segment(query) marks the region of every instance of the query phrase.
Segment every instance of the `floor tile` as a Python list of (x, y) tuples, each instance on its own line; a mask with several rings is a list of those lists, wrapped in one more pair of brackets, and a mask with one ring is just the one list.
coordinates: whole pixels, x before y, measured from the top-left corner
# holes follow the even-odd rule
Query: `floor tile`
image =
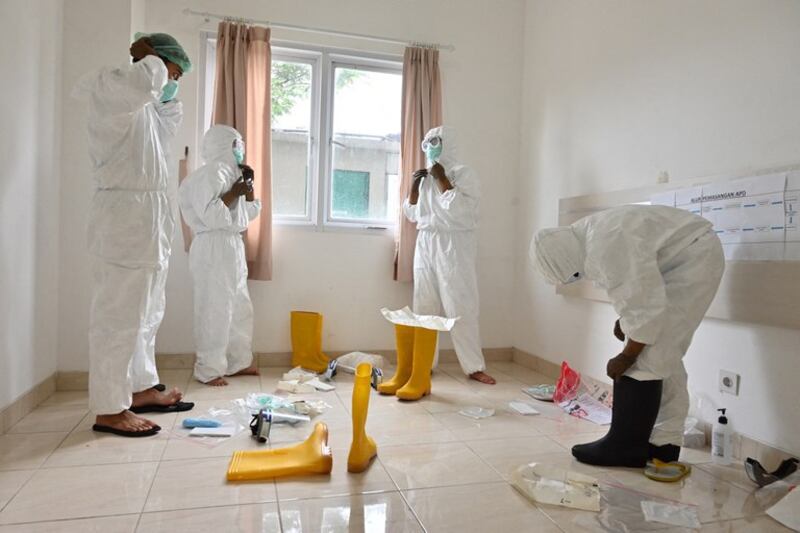
[(282, 506), (286, 500), (352, 495), (396, 490), (396, 486), (379, 460), (375, 459), (364, 473), (353, 474), (347, 472), (347, 460), (350, 448), (332, 449), (333, 459), (333, 470), (331, 475), (318, 475), (284, 478), (276, 479), (277, 492)]
[(147, 493), (156, 471), (157, 463), (139, 463), (135, 464), (74, 467), (39, 470), (0, 514), (0, 523), (5, 524), (13, 523), (103, 516), (136, 513), (142, 511)]
[(720, 465), (712, 463), (706, 463), (693, 466), (696, 469), (700, 469), (715, 477), (728, 482), (744, 490), (749, 492), (757, 490), (758, 486), (748, 478), (746, 473), (742, 464), (736, 463), (729, 465)]
[(627, 490), (664, 499), (698, 506), (698, 516), (702, 522), (707, 522), (737, 519), (761, 514), (764, 510), (757, 503), (750, 493), (713, 476), (699, 468), (695, 468), (689, 477), (677, 483), (661, 483), (650, 480), (634, 469), (615, 469), (608, 473), (623, 487)]
[(146, 512), (261, 503), (277, 501), (275, 486), (272, 481), (245, 483), (228, 483), (226, 479), (230, 458), (217, 458), (199, 459), (161, 462), (145, 505)]
[(532, 437), (510, 438), (471, 441), (466, 443), (468, 447), (506, 479), (510, 479), (511, 473), (521, 466), (533, 462), (533, 458), (539, 455), (547, 453), (563, 453), (563, 449), (558, 444), (546, 437)]
[(17, 471), (12, 471), (0, 472), (0, 510), (2, 510), (5, 506), (31, 477), (36, 472), (33, 470), (19, 470)]
[(483, 484), (414, 490), (404, 492), (405, 497), (427, 532), (450, 532), (485, 531), (508, 532), (535, 531), (541, 533), (557, 533), (561, 530), (543, 513), (510, 486), (504, 483)]
[(466, 441), (484, 439), (524, 437), (533, 437), (541, 435), (530, 421), (536, 417), (528, 417), (520, 415), (513, 415), (502, 412), (496, 412), (493, 416), (478, 420), (456, 413), (440, 413), (433, 416), (455, 435), (458, 439)]
[(406, 532), (422, 532), (423, 530), (407, 505), (398, 492), (294, 501), (280, 503), (282, 525), (284, 533), (319, 532), (356, 532), (354, 531), (395, 533)]
[(464, 444), (455, 443), (427, 444), (410, 447), (384, 447), (379, 450), (379, 459), (400, 489), (410, 489), (498, 481), (502, 480), (499, 475)]
[(0, 526), (0, 533), (133, 533), (139, 518), (139, 513), (130, 515), (106, 517), (33, 523), (16, 525)]
[(90, 429), (77, 431), (69, 435), (63, 442), (50, 456), (45, 463), (44, 467), (57, 467), (127, 463), (151, 462), (160, 460), (168, 441), (168, 437), (160, 433), (154, 436), (137, 438), (127, 438), (105, 433), (95, 432)]
[(136, 533), (250, 533), (281, 533), (278, 508), (277, 503), (265, 503), (265, 504), (224, 507), (210, 507), (203, 509), (197, 509), (161, 512), (143, 513)]
[(87, 408), (80, 406), (47, 405), (39, 407), (24, 417), (8, 431), (9, 434), (26, 433), (61, 432), (68, 432), (75, 428), (88, 412)]
[(31, 469), (40, 467), (48, 457), (59, 445), (68, 434), (64, 432), (57, 432), (53, 433), (25, 434), (12, 434), (0, 435), (0, 470), (12, 470)]

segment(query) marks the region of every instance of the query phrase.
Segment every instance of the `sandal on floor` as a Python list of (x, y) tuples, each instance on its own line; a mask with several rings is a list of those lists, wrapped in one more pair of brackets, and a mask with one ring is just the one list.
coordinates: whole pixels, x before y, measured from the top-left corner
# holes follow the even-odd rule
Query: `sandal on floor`
[(120, 436), (134, 438), (152, 436), (157, 434), (161, 429), (161, 427), (157, 425), (148, 430), (140, 431), (129, 431), (118, 429), (108, 426), (94, 424), (92, 427), (92, 431), (108, 433)]
[(647, 465), (644, 471), (644, 475), (650, 479), (661, 482), (676, 482), (681, 480), (691, 474), (691, 466), (676, 461), (668, 463), (663, 462), (657, 459), (652, 459)]
[(156, 413), (172, 413), (188, 411), (192, 409), (195, 404), (192, 402), (184, 402), (180, 401), (173, 404), (164, 406), (162, 405), (148, 405), (133, 407), (133, 406), (128, 409), (135, 414)]
[(159, 392), (163, 392), (166, 390), (166, 386), (163, 384), (159, 384), (161, 383), (157, 384), (152, 387), (151, 388)]

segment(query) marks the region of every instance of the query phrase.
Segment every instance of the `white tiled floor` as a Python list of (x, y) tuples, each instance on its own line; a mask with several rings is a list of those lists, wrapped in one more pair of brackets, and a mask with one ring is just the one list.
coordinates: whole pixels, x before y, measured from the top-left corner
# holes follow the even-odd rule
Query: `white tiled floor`
[[(443, 364), (434, 375), (433, 395), (413, 404), (372, 394), (367, 432), (379, 443), (379, 457), (364, 474), (347, 474), (346, 465), (351, 436), (350, 411), (352, 376), (340, 375), (336, 392), (315, 394), (333, 407), (319, 418), (328, 424), (335, 465), (333, 474), (227, 485), (225, 474), (232, 451), (259, 447), (246, 431), (214, 447), (189, 440), (179, 428), (183, 415), (152, 416), (164, 429), (156, 438), (126, 439), (92, 432), (85, 393), (57, 393), (0, 438), (0, 532), (263, 532), (372, 531), (533, 532), (656, 531), (674, 533), (681, 530), (643, 522), (638, 503), (644, 499), (676, 501), (696, 506), (705, 532), (788, 532), (764, 513), (753, 496), (754, 488), (738, 466), (720, 467), (710, 464), (708, 453), (691, 451), (683, 458), (696, 466), (691, 477), (679, 484), (658, 484), (632, 469), (599, 469), (576, 463), (568, 451), (573, 444), (594, 440), (606, 430), (565, 415), (550, 404), (539, 404), (542, 415), (527, 418), (508, 412), (508, 401), (524, 398), (520, 388), (549, 380), (510, 361), (488, 365), (499, 385), (491, 387), (467, 381), (456, 364)], [(595, 475), (603, 481), (604, 509), (599, 514), (530, 503), (507, 483), (514, 468), (531, 461), (545, 462)], [(213, 389), (191, 382), (189, 370), (166, 370), (160, 375), (165, 383), (185, 389), (187, 400), (196, 401), (195, 416), (254, 391), (272, 392), (284, 369), (268, 368), (261, 377), (232, 378), (230, 387)], [(303, 440), (311, 428), (307, 425), (294, 427), (274, 426), (272, 446), (280, 447)], [(497, 409), (494, 417), (480, 421), (464, 418), (457, 411), (471, 405)]]

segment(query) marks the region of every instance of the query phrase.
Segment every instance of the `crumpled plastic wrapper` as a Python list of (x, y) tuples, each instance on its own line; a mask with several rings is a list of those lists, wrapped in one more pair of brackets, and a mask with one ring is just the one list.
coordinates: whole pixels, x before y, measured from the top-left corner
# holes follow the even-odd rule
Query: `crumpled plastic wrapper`
[(420, 327), (432, 330), (441, 331), (450, 331), (453, 327), (455, 323), (460, 317), (451, 318), (429, 315), (419, 315), (412, 312), (410, 308), (406, 307), (399, 310), (392, 311), (387, 308), (382, 308), (381, 312), (388, 321), (394, 324), (415, 327)]
[(600, 512), (600, 487), (597, 479), (579, 473), (540, 463), (531, 463), (520, 467), (512, 474), (511, 483), (517, 490), (534, 502), (590, 511)]

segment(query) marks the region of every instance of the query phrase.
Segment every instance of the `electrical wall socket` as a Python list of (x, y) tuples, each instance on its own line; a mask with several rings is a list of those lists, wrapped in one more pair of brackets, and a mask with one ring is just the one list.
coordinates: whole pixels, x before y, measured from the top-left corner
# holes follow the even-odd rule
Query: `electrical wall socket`
[(736, 396), (738, 396), (740, 380), (740, 376), (736, 373), (724, 370), (720, 370), (719, 375), (719, 392), (726, 393)]

